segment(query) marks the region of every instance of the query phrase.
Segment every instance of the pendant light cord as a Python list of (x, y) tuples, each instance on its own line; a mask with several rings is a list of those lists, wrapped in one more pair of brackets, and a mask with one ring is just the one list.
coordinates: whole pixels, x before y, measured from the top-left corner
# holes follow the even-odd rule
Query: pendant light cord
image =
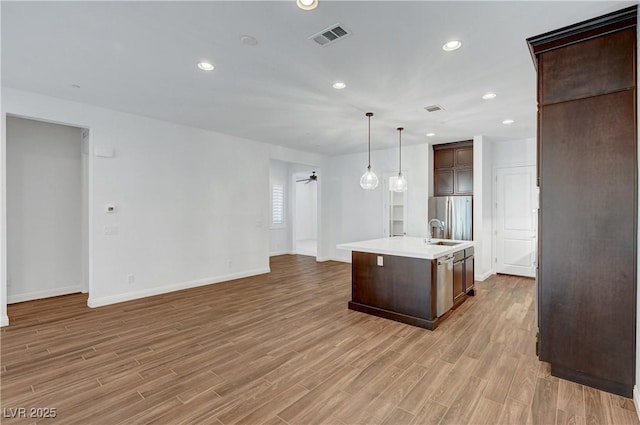
[(370, 160), (370, 150), (371, 152), (370, 145), (370, 132), (371, 134), (370, 128), (371, 116), (373, 116), (373, 112), (369, 112), (365, 114), (368, 118), (368, 167), (367, 167), (369, 171), (371, 169)]
[(401, 169), (402, 148), (401, 147), (401, 136), (403, 128), (398, 128), (399, 134), (399, 175), (401, 175), (402, 174)]
[(369, 170), (371, 166), (370, 163), (370, 122), (371, 118), (369, 115), (368, 126), (368, 166)]

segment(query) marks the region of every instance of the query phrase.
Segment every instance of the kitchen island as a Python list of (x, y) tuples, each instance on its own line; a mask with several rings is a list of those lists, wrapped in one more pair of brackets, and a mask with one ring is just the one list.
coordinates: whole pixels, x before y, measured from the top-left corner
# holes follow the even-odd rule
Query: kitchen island
[(352, 300), (347, 304), (350, 309), (432, 330), (436, 328), (440, 321), (447, 316), (450, 309), (456, 307), (466, 299), (466, 294), (472, 295), (474, 291), (473, 282), (473, 242), (433, 239), (430, 244), (423, 238), (403, 236), (378, 239), (341, 244), (336, 247), (352, 251)]

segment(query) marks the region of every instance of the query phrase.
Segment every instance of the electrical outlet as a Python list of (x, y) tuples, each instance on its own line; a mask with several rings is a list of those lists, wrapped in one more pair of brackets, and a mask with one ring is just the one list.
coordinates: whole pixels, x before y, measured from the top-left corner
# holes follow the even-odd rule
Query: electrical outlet
[(228, 267), (231, 268), (232, 268), (232, 260), (228, 260), (227, 263), (228, 263)]
[(383, 256), (377, 256), (377, 265), (379, 266), (383, 266)]
[(135, 275), (133, 274), (128, 274), (127, 277), (127, 283), (129, 284), (133, 284), (135, 281)]

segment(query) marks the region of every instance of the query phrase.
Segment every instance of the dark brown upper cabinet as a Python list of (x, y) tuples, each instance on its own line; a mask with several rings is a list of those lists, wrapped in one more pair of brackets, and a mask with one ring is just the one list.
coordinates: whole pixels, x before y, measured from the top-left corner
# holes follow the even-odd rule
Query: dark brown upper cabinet
[(473, 195), (473, 141), (460, 142), (437, 145), (433, 145), (434, 157), (434, 196), (462, 195)]
[(628, 49), (634, 45), (636, 35), (634, 30), (616, 32), (607, 36), (599, 37), (547, 52), (543, 55), (543, 60), (539, 62), (539, 72), (545, 77), (540, 80), (540, 103), (544, 105), (600, 95), (626, 89), (635, 85), (635, 57), (628, 54)]

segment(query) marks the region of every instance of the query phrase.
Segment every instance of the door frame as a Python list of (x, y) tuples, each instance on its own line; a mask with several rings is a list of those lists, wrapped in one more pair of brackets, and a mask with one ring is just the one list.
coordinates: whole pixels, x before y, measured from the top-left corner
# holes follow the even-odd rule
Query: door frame
[(6, 151), (7, 138), (6, 127), (6, 117), (13, 117), (30, 120), (79, 128), (87, 132), (86, 137), (83, 138), (81, 150), (81, 161), (85, 163), (82, 177), (86, 186), (86, 196), (83, 200), (86, 216), (86, 226), (83, 230), (82, 274), (83, 280), (81, 285), (83, 293), (91, 294), (92, 284), (92, 248), (94, 244), (92, 232), (94, 218), (93, 199), (93, 148), (94, 144), (92, 128), (86, 124), (58, 121), (35, 116), (14, 113), (4, 110), (0, 110), (2, 125), (0, 145), (0, 258), (0, 327), (8, 326), (10, 322), (7, 308), (8, 304), (7, 281), (8, 274), (7, 249), (7, 235), (5, 230), (7, 225), (6, 208), (7, 199), (6, 194), (7, 169), (6, 164), (7, 160)]

